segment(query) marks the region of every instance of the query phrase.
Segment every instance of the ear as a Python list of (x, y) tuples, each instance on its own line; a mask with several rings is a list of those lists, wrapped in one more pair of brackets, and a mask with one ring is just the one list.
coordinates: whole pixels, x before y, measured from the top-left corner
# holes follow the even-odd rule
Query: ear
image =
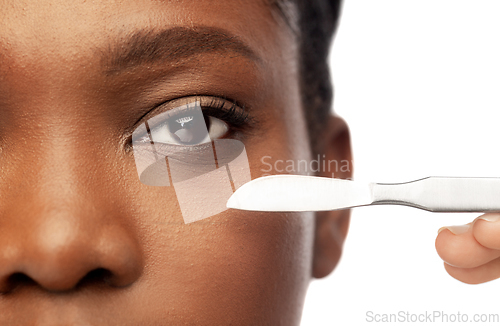
[[(312, 271), (315, 278), (321, 278), (326, 276), (331, 273), (338, 263), (340, 259), (344, 241), (347, 235), (350, 217), (350, 210), (338, 210), (334, 211), (320, 212), (316, 213), (315, 245)], [(319, 145), (319, 149), (325, 157), (323, 159), (326, 163), (326, 168), (319, 173), (319, 176), (328, 177), (333, 177), (337, 178), (348, 179), (352, 177), (352, 155), (349, 129), (345, 121), (341, 118), (337, 116), (331, 116), (328, 123)]]

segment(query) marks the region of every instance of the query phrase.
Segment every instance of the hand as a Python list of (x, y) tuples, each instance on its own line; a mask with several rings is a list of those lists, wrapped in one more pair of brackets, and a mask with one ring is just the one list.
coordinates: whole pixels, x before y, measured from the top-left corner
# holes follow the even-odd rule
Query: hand
[(500, 278), (500, 213), (488, 213), (477, 218), (472, 222), (464, 225), (444, 227), (439, 230), (435, 243), (436, 249), (439, 255), (444, 261), (444, 266), (447, 272), (453, 277), (460, 281), (470, 284), (475, 284), (487, 282), (495, 279)]

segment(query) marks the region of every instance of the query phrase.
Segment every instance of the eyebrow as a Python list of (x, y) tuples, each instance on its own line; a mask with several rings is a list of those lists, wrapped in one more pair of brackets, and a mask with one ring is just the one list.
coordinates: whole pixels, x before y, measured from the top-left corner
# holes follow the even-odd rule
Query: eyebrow
[(142, 29), (124, 37), (111, 46), (107, 52), (101, 55), (105, 68), (106, 74), (112, 75), (137, 66), (162, 62), (170, 62), (175, 63), (193, 56), (206, 53), (215, 53), (226, 54), (231, 53), (240, 55), (258, 64), (261, 60), (250, 47), (237, 37), (220, 28), (208, 27), (196, 27), (192, 28), (182, 27), (174, 27), (169, 29), (161, 30), (154, 29), (148, 30)]

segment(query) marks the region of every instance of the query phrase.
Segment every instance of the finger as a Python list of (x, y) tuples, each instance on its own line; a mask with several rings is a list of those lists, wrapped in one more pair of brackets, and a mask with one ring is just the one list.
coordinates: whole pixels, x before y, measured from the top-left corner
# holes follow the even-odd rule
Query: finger
[(472, 223), (458, 226), (451, 226), (440, 229), (440, 230), (435, 243), (436, 249), (439, 255), (444, 261), (450, 265), (462, 268), (473, 268), (482, 265), (499, 257), (500, 257), (500, 251), (485, 247), (478, 242), (474, 237)]
[(473, 268), (460, 268), (444, 263), (445, 268), (449, 275), (462, 282), (469, 284), (475, 284), (484, 283), (495, 279), (500, 278), (500, 258), (497, 258), (483, 265)]
[(485, 247), (493, 249), (500, 250), (500, 213), (489, 213), (483, 215), (479, 217), (474, 221), (473, 232), (474, 237), (478, 243)]

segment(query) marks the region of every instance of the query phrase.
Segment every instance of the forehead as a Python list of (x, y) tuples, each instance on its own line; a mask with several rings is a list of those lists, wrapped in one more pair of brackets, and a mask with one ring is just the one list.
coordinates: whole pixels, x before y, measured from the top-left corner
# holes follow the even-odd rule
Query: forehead
[(263, 56), (269, 55), (269, 44), (278, 42), (278, 33), (287, 30), (283, 17), (283, 7), (271, 0), (226, 0), (222, 1), (204, 0), (176, 0), (166, 1), (144, 0), (93, 1), (44, 0), (30, 1), (18, 1), (0, 0), (0, 54), (3, 58), (30, 59), (31, 55), (52, 57), (57, 63), (60, 59), (77, 61), (96, 53), (95, 49), (102, 49), (120, 39), (133, 34), (138, 30), (165, 29), (175, 26), (180, 26), (189, 28), (199, 26), (221, 28), (251, 46), (254, 51)]

